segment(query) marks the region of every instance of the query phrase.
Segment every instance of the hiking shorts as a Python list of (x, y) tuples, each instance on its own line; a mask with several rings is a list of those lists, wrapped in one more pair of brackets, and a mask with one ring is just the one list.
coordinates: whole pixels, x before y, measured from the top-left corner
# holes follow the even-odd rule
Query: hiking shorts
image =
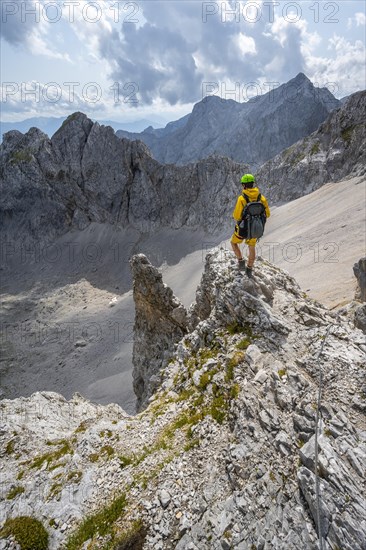
[[(236, 227), (235, 230), (231, 238), (230, 242), (234, 244), (239, 244), (243, 243), (244, 239), (239, 236), (236, 231)], [(257, 241), (256, 237), (251, 239), (245, 239), (245, 244), (247, 244), (249, 246), (255, 246)]]

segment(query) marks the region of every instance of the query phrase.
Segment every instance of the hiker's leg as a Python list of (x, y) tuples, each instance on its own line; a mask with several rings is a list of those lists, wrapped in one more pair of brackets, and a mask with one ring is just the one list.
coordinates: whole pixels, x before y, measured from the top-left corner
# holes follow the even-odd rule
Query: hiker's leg
[(242, 258), (242, 254), (240, 248), (238, 244), (234, 243), (231, 242), (231, 245), (234, 252), (238, 260), (241, 260)]
[(256, 253), (255, 245), (249, 245), (248, 257), (248, 261), (247, 263), (248, 267), (252, 267), (255, 261)]
[(248, 258), (247, 265), (250, 269), (253, 265), (255, 260), (256, 254), (255, 246), (257, 241), (257, 239), (253, 238), (252, 239), (248, 239), (244, 242), (248, 245)]
[(234, 252), (238, 260), (242, 260), (242, 253), (239, 245), (243, 242), (243, 239), (238, 238), (234, 233), (231, 238), (231, 243), (232, 249)]

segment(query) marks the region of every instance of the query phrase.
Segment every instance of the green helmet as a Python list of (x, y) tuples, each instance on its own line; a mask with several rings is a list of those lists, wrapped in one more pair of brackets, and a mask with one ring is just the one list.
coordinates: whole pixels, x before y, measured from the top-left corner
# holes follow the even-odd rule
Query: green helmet
[(254, 183), (255, 181), (255, 179), (253, 175), (251, 174), (244, 174), (241, 179), (241, 183)]

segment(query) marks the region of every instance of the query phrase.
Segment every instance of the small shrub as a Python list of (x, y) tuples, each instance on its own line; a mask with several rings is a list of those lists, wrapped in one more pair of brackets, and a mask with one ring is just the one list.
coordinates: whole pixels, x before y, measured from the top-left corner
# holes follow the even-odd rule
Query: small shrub
[(93, 453), (89, 455), (89, 461), (93, 463), (97, 462), (99, 458), (99, 455), (97, 453)]
[(0, 537), (7, 538), (5, 537), (13, 536), (22, 549), (20, 550), (47, 550), (49, 535), (41, 522), (34, 518), (26, 516), (21, 516), (16, 518), (7, 520), (3, 528), (0, 532)]
[(281, 378), (286, 375), (286, 371), (287, 373), (286, 369), (280, 369), (279, 371), (278, 369), (278, 374), (280, 378)]

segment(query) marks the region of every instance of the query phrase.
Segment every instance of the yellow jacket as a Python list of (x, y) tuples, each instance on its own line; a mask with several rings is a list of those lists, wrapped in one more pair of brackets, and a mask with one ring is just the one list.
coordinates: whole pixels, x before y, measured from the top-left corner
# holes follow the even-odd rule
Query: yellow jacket
[[(233, 217), (236, 221), (240, 221), (242, 216), (243, 210), (246, 205), (246, 201), (242, 193), (238, 198), (235, 208), (233, 212)], [(244, 192), (249, 198), (251, 202), (256, 200), (260, 192), (258, 188), (254, 187), (255, 188), (249, 188), (244, 190)], [(270, 210), (266, 199), (262, 194), (260, 200), (263, 204), (265, 208), (266, 213), (266, 217), (269, 218), (270, 216)]]

